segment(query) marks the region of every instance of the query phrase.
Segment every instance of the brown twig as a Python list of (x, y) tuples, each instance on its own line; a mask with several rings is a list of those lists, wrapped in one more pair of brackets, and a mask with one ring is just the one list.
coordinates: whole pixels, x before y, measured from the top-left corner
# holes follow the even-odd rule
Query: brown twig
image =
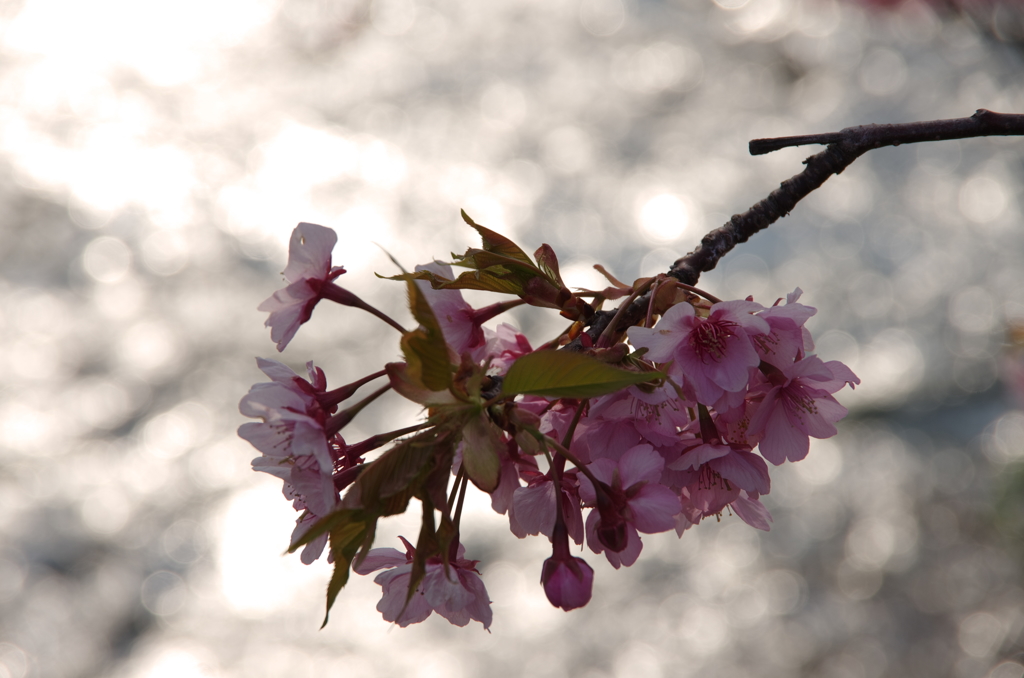
[[(864, 153), (880, 147), (922, 142), (986, 136), (1024, 135), (1024, 115), (995, 113), (980, 108), (974, 115), (968, 118), (890, 125), (870, 125), (848, 128), (836, 133), (755, 140), (750, 143), (750, 152), (756, 155), (791, 146), (815, 143), (829, 144), (826, 149), (804, 161), (806, 169), (785, 181), (767, 197), (742, 214), (734, 215), (729, 222), (705, 235), (698, 247), (675, 262), (669, 271), (670, 275), (686, 285), (695, 285), (701, 274), (714, 269), (721, 257), (790, 212), (798, 202), (818, 188), (832, 175), (839, 174)], [(600, 311), (595, 314), (586, 332), (594, 341), (605, 332), (614, 316), (616, 328), (608, 332), (610, 336), (622, 331), (640, 321), (644, 316), (649, 299), (646, 294), (631, 301), (624, 312)], [(565, 350), (582, 350), (582, 344), (578, 338), (566, 345)]]
[(902, 144), (967, 138), (983, 136), (1001, 136), (1024, 135), (1024, 115), (995, 113), (981, 108), (969, 118), (951, 119), (900, 124), (868, 125), (846, 128), (839, 132), (753, 140), (749, 142), (750, 155), (760, 155), (784, 148), (812, 144), (828, 145), (838, 143), (851, 145), (864, 151), (886, 146), (897, 146)]

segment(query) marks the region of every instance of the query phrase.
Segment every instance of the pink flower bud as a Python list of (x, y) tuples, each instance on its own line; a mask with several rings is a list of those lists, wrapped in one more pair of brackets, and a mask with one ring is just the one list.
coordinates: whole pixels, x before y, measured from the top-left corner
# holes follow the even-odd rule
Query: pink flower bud
[(542, 570), (542, 581), (547, 597), (552, 604), (567, 611), (585, 606), (591, 598), (594, 573), (592, 569), (583, 559), (575, 557), (557, 558), (553, 556), (545, 561)]

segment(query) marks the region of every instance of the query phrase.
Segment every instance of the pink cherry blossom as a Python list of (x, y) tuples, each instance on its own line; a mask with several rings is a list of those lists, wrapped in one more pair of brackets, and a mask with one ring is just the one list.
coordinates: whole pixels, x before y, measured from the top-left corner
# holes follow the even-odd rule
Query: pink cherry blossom
[(734, 505), (742, 498), (742, 518), (757, 528), (767, 530), (767, 523), (762, 521), (754, 524), (760, 512), (767, 513), (759, 503), (751, 504), (758, 496), (769, 493), (770, 485), (767, 464), (758, 456), (739, 445), (699, 444), (670, 466), (677, 468), (692, 468), (694, 462), (704, 459), (693, 471), (680, 493), (683, 513), (688, 523), (695, 524), (705, 517), (720, 514), (727, 506)]
[(314, 307), (327, 291), (326, 287), (336, 278), (346, 272), (343, 267), (331, 267), (331, 253), (337, 241), (337, 235), (333, 230), (319, 225), (302, 222), (293, 230), (289, 247), (289, 260), (283, 274), (289, 284), (258, 305), (258, 310), (270, 313), (265, 325), (271, 328), (271, 339), (277, 343), (278, 351), (283, 351), (294, 336), (300, 325), (310, 319)]
[(751, 417), (748, 430), (751, 436), (761, 436), (759, 450), (767, 460), (777, 465), (787, 460), (796, 461), (806, 458), (809, 448), (809, 437), (828, 438), (838, 433), (834, 423), (847, 415), (847, 409), (838, 403), (832, 395), (846, 384), (859, 384), (860, 380), (844, 365), (835, 360), (825, 364), (816, 356), (810, 356), (767, 375), (772, 385)]
[(770, 525), (773, 521), (772, 517), (770, 513), (759, 500), (756, 493), (748, 494), (745, 490), (740, 490), (739, 495), (735, 501), (730, 505), (733, 511), (746, 523), (752, 527), (764, 531), (770, 531)]
[(604, 552), (613, 566), (630, 565), (636, 560), (642, 547), (638, 532), (655, 533), (670, 530), (676, 525), (674, 517), (680, 510), (679, 498), (673, 491), (659, 483), (665, 460), (648, 444), (640, 444), (627, 451), (618, 462), (608, 459), (598, 459), (586, 467), (603, 486), (597, 489), (587, 476), (580, 477), (580, 495), (586, 505), (598, 507), (588, 515), (586, 527), (588, 544), (595, 553)]
[(382, 586), (383, 596), (377, 607), (386, 621), (398, 623), (402, 627), (423, 621), (434, 611), (456, 626), (466, 626), (470, 620), (477, 620), (488, 630), (492, 620), (490, 601), (482, 580), (475, 567), (478, 561), (464, 559), (464, 546), (459, 545), (456, 558), (450, 561), (447, 575), (442, 560), (438, 557), (427, 558), (425, 575), (412, 597), (408, 598), (415, 548), (405, 539), (401, 538), (406, 548), (405, 554), (393, 548), (380, 548), (371, 550), (364, 561), (354, 569), (358, 574), (365, 575), (380, 569), (388, 570), (377, 575), (374, 582)]
[(767, 334), (753, 336), (753, 342), (761, 359), (781, 369), (803, 357), (809, 351), (813, 350), (813, 341), (808, 330), (803, 325), (818, 311), (814, 308), (796, 302), (803, 293), (798, 287), (794, 292), (788, 295), (786, 304), (782, 305), (778, 302), (771, 307), (755, 314), (767, 321), (771, 329)]
[(762, 306), (753, 302), (740, 300), (715, 303), (706, 319), (698, 316), (693, 306), (687, 303), (679, 303), (668, 310), (654, 328), (631, 327), (627, 333), (630, 341), (635, 347), (648, 349), (647, 358), (658, 363), (673, 362), (669, 373), (684, 379), (684, 389), (698, 402), (712, 404), (719, 400), (725, 392), (743, 392), (749, 378), (749, 371), (760, 363), (760, 358), (751, 340), (751, 335), (766, 334), (771, 330), (768, 322), (752, 313), (763, 310)]
[[(542, 474), (538, 471), (527, 471), (521, 473), (528, 482), (527, 487), (518, 487), (514, 491), (511, 505), (508, 512), (511, 532), (521, 539), (529, 535), (543, 534), (551, 540), (556, 521), (556, 496), (555, 486), (550, 473)], [(583, 526), (582, 513), (580, 508), (577, 472), (574, 468), (562, 474), (562, 490), (561, 495), (563, 515), (568, 533), (578, 545), (583, 543)]]
[[(274, 382), (254, 384), (238, 407), (244, 416), (263, 419), (262, 423), (250, 422), (239, 427), (238, 434), (265, 455), (253, 461), (254, 470), (270, 472), (295, 486), (308, 487), (308, 483), (296, 481), (293, 477), (295, 469), (310, 470), (318, 476), (319, 494), (327, 506), (333, 506), (336, 499), (336, 492), (333, 481), (334, 460), (324, 427), (328, 416), (315, 396), (325, 385), (323, 373), (310, 362), (307, 366), (313, 383), (305, 381), (286, 366), (276, 361), (257, 359), (258, 365)], [(304, 491), (304, 496), (309, 497), (310, 492)]]
[[(418, 279), (416, 283), (425, 297), (439, 324), (448, 346), (459, 356), (472, 349), (485, 345), (484, 333), (480, 324), (475, 322), (473, 309), (464, 299), (459, 289), (434, 289), (428, 281)], [(416, 271), (427, 271), (443, 278), (450, 280), (454, 278), (451, 266), (436, 261), (431, 263), (414, 267)]]

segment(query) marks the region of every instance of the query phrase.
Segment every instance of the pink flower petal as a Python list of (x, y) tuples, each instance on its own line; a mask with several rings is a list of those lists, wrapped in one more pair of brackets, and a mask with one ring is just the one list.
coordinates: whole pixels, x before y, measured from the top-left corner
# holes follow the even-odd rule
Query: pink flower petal
[(640, 532), (651, 534), (666, 531), (675, 527), (675, 516), (680, 512), (681, 508), (678, 494), (658, 483), (647, 483), (639, 491), (628, 503), (630, 514), (630, 523)]
[(293, 282), (305, 278), (326, 278), (331, 268), (331, 253), (337, 242), (337, 234), (331, 229), (315, 224), (302, 222), (293, 230), (289, 245), (289, 261), (283, 273), (286, 280)]

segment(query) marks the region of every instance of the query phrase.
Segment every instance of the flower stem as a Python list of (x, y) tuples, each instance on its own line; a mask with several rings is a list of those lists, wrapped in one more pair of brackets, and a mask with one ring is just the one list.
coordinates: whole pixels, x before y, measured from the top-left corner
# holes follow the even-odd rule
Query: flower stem
[(352, 421), (359, 412), (368, 405), (386, 392), (391, 389), (391, 385), (389, 384), (382, 387), (358, 403), (338, 413), (330, 418), (325, 426), (325, 433), (328, 439), (332, 437)]
[(382, 320), (396, 329), (403, 334), (407, 333), (406, 329), (386, 314), (364, 301), (356, 295), (345, 289), (333, 283), (327, 283), (321, 289), (321, 293), (322, 297), (343, 305), (359, 308), (368, 312)]

